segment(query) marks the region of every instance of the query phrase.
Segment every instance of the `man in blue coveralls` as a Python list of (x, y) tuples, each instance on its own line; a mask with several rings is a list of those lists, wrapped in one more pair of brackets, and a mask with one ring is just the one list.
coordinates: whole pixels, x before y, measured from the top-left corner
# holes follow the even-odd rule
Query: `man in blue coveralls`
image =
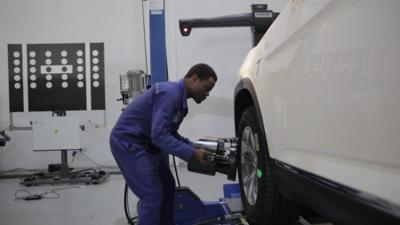
[(205, 159), (207, 151), (203, 149), (195, 149), (191, 141), (179, 135), (178, 129), (183, 119), (188, 113), (187, 99), (192, 98), (198, 105), (207, 97), (217, 81), (217, 76), (213, 69), (206, 64), (195, 64), (187, 73), (184, 78), (178, 82), (167, 82), (157, 83), (144, 93), (131, 102), (122, 113), (111, 133), (110, 144), (113, 155), (129, 187), (140, 200), (138, 211), (139, 217), (139, 225), (175, 225), (174, 217), (175, 181), (169, 167), (168, 155), (171, 154), (184, 160), (195, 159), (204, 164), (209, 164)]

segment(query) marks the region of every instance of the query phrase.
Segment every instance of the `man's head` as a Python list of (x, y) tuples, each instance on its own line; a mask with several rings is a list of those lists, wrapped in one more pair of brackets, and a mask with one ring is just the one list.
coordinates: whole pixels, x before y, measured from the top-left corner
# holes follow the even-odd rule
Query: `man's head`
[(214, 86), (217, 80), (217, 76), (213, 69), (208, 65), (203, 63), (199, 63), (190, 68), (185, 77), (185, 81), (187, 93), (187, 98), (193, 98), (196, 103), (201, 103), (207, 97)]

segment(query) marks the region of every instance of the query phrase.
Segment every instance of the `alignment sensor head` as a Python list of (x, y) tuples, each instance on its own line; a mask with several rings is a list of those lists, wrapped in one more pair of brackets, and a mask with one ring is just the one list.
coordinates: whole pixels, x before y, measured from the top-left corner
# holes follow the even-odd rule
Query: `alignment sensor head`
[(180, 31), (183, 37), (184, 36), (189, 36), (191, 31), (192, 27), (191, 23), (183, 20), (179, 20), (179, 23)]

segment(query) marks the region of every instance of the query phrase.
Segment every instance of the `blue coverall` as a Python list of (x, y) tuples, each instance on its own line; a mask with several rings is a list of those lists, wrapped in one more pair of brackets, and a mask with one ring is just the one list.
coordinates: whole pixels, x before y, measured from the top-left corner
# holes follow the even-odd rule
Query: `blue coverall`
[(177, 156), (187, 161), (193, 156), (194, 152), (193, 143), (178, 134), (178, 129), (183, 119), (187, 114), (188, 110), (187, 103), (187, 97), (184, 80), (183, 79), (178, 82), (169, 82), (157, 83), (151, 88), (131, 102), (122, 113), (119, 118), (111, 133), (110, 142), (112, 153), (127, 183), (130, 188), (140, 200), (138, 211), (139, 215), (139, 225), (171, 225), (175, 224), (174, 217), (175, 181), (169, 167), (168, 156), (170, 154)]

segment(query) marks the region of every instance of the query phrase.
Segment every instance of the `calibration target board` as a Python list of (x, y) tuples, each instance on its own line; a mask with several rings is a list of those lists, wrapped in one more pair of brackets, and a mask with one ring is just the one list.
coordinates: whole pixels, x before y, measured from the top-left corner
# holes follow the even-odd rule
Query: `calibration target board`
[(105, 110), (105, 98), (104, 65), (104, 43), (90, 43), (90, 65), (91, 87), (91, 100), (92, 110)]
[(8, 44), (8, 57), (9, 79), (9, 98), (10, 112), (24, 112), (23, 84), (23, 80), (22, 45), (18, 44)]
[[(27, 44), (26, 61), (27, 73), (28, 107), (30, 111), (76, 110), (87, 110), (86, 89), (89, 88), (91, 95), (91, 109), (96, 110), (105, 110), (104, 61), (104, 43), (90, 43), (90, 62), (86, 62), (85, 43), (72, 43), (70, 44)], [(8, 45), (9, 65), (10, 110), (12, 112), (23, 111), (22, 62), (22, 49), (21, 45)], [(88, 87), (86, 76), (89, 76), (90, 85)], [(88, 64), (89, 71), (86, 70)]]

